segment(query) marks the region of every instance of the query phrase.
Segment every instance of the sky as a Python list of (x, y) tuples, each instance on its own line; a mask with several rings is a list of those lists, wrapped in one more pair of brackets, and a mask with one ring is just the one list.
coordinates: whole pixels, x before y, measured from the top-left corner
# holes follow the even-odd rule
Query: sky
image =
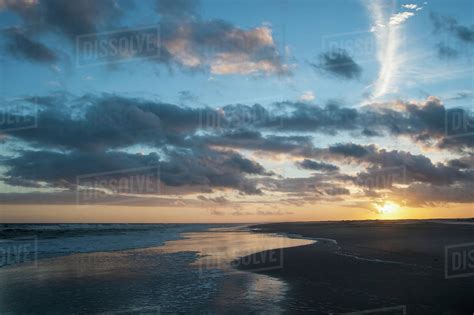
[(241, 222), (474, 217), (474, 78), (473, 74), (474, 30), (472, 1), (315, 0), (205, 1), (183, 0), (77, 0), (0, 0), (0, 222)]

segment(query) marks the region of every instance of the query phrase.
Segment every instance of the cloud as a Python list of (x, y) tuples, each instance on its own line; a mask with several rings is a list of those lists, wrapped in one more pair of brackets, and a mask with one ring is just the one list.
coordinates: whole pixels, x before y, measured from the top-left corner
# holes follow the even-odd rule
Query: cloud
[(330, 74), (339, 78), (346, 79), (356, 79), (360, 77), (362, 69), (352, 58), (344, 49), (340, 49), (321, 54), (319, 58), (319, 63), (310, 63), (314, 69)]
[[(271, 127), (276, 125), (271, 122), (278, 122), (277, 126), (279, 130), (294, 131), (316, 131), (327, 134), (335, 134), (338, 132), (357, 129), (357, 125), (359, 117), (359, 113), (357, 109), (340, 106), (339, 104), (330, 102), (323, 106), (319, 106), (305, 102), (282, 102), (273, 104), (273, 107), (270, 109), (273, 114), (271, 121), (263, 121), (262, 127)], [(278, 109), (284, 109), (279, 113)]]
[(300, 96), (300, 100), (302, 101), (306, 101), (309, 102), (315, 100), (315, 96), (313, 91), (306, 91)]
[(415, 4), (403, 4), (402, 7), (407, 9), (411, 9), (414, 10), (418, 8), (419, 7)]
[(198, 70), (204, 69), (214, 74), (226, 75), (231, 74), (274, 74), (281, 75), (290, 73), (289, 66), (283, 62), (282, 58), (273, 39), (272, 30), (266, 26), (261, 26), (246, 30), (242, 29), (222, 20), (203, 20), (197, 18), (188, 20), (184, 19), (169, 19), (161, 22), (161, 33), (162, 57), (159, 61), (164, 62), (175, 63), (185, 68)]
[(466, 91), (468, 92), (459, 92), (454, 96), (449, 98), (448, 100), (463, 100), (470, 99), (474, 98), (474, 92), (470, 91)]
[(394, 189), (392, 195), (399, 198), (403, 198), (407, 206), (416, 207), (425, 207), (442, 206), (446, 207), (450, 203), (474, 203), (474, 196), (472, 193), (474, 186), (472, 183), (465, 183), (448, 186), (435, 185), (424, 183), (415, 183), (406, 188)]
[[(264, 107), (258, 104), (250, 106), (241, 104), (227, 105), (217, 109), (202, 107), (179, 106), (172, 104), (108, 95), (97, 96), (89, 95), (78, 98), (57, 94), (46, 97), (36, 98), (38, 111), (36, 129), (5, 131), (8, 135), (32, 144), (60, 149), (95, 151), (125, 148), (129, 146), (139, 144), (159, 147), (167, 145), (189, 147), (199, 143), (209, 145), (286, 153), (308, 157), (315, 150), (310, 137), (301, 135), (284, 136), (277, 134), (262, 136), (261, 131), (270, 132), (309, 132), (333, 135), (343, 133), (360, 134), (368, 137), (390, 135), (395, 137), (408, 136), (415, 142), (428, 147), (459, 151), (474, 147), (474, 139), (470, 137), (449, 137), (446, 133), (448, 112), (440, 99), (433, 97), (417, 102), (398, 102), (374, 103), (357, 109), (345, 107), (331, 102), (323, 106), (301, 102), (277, 102)], [(458, 113), (467, 120), (470, 116), (468, 112), (460, 108)]]
[(6, 9), (16, 13), (23, 19), (24, 23), (22, 32), (16, 31), (6, 35), (9, 42), (9, 50), (17, 57), (25, 58), (31, 61), (35, 61), (43, 63), (56, 61), (58, 59), (53, 50), (32, 38), (42, 33), (48, 33), (59, 34), (67, 38), (74, 44), (78, 35), (90, 34), (92, 35), (102, 30), (109, 30), (118, 21), (122, 14), (120, 4), (125, 1), (105, 0), (98, 1), (90, 0), (69, 1), (53, 0), (24, 0), (18, 1), (4, 0), (0, 2), (0, 9)]
[(156, 154), (145, 155), (129, 154), (122, 152), (96, 153), (85, 153), (81, 152), (61, 153), (43, 150), (41, 151), (22, 151), (20, 156), (5, 161), (5, 165), (10, 168), (4, 175), (8, 177), (39, 182), (45, 182), (54, 187), (69, 188), (74, 187), (78, 176), (92, 174), (98, 174), (121, 170), (125, 172), (127, 170), (155, 166), (160, 161)]
[(350, 195), (350, 191), (348, 189), (344, 188), (334, 187), (336, 188), (327, 189), (325, 190), (326, 194), (333, 196), (344, 195)]
[(402, 46), (405, 42), (401, 32), (401, 27), (407, 19), (415, 15), (413, 12), (403, 12), (392, 14), (390, 3), (379, 0), (368, 2), (368, 9), (371, 15), (373, 27), (371, 28), (376, 40), (377, 50), (377, 59), (380, 65), (380, 69), (376, 80), (373, 84), (373, 89), (371, 98), (378, 99), (389, 93), (397, 93), (401, 75), (404, 70), (408, 68), (406, 62), (409, 58), (405, 57), (406, 51), (402, 51)]
[[(15, 158), (2, 162), (7, 171), (2, 179), (8, 185), (35, 188), (53, 187), (68, 190), (74, 189), (78, 175), (145, 167), (158, 162), (160, 166), (160, 180), (166, 189), (164, 194), (173, 192), (183, 194), (230, 190), (243, 194), (257, 195), (272, 192), (280, 192), (287, 195), (288, 203), (299, 202), (294, 198), (301, 195), (303, 203), (322, 199), (331, 201), (347, 193), (338, 189), (351, 185), (367, 190), (366, 183), (386, 171), (405, 169), (403, 184), (423, 183), (444, 186), (473, 182), (472, 159), (465, 152), (471, 152), (474, 145), (472, 137), (446, 137), (445, 128), (446, 109), (439, 99), (432, 97), (420, 102), (377, 103), (358, 108), (348, 108), (332, 103), (322, 106), (300, 102), (277, 102), (264, 107), (258, 104), (250, 106), (241, 104), (228, 105), (218, 109), (189, 107), (111, 95), (86, 95), (79, 97), (60, 93), (36, 98), (34, 106), (38, 108), (38, 128), (29, 130), (4, 131), (7, 142), (21, 140), (24, 146), (36, 148), (14, 152)], [(314, 138), (306, 133), (336, 134), (341, 132), (364, 133), (368, 127), (376, 134), (409, 137), (415, 142), (454, 153), (462, 156), (443, 163), (434, 163), (428, 157), (399, 150), (387, 150), (376, 146), (353, 143), (337, 143), (324, 147), (315, 147)], [(316, 172), (310, 178), (302, 179), (283, 178), (266, 169), (261, 163), (240, 154), (240, 150), (255, 153), (255, 157), (262, 159), (280, 154), (294, 158), (298, 167)], [(210, 128), (203, 122), (203, 116), (222, 117), (220, 128)], [(152, 154), (135, 154), (128, 152), (129, 147), (141, 145), (157, 152)], [(342, 165), (351, 165), (363, 168), (356, 174), (341, 174)], [(393, 184), (400, 184), (402, 176), (398, 176)], [(390, 185), (387, 189), (394, 191), (400, 187)]]
[(430, 16), (431, 19), (436, 31), (445, 31), (452, 34), (458, 39), (463, 42), (468, 43), (474, 43), (474, 27), (470, 27), (462, 25), (460, 25), (456, 19), (452, 17), (441, 16), (435, 13), (431, 13)]
[(403, 23), (409, 18), (415, 15), (414, 14), (413, 12), (401, 12), (396, 14), (395, 14), (390, 17), (389, 24), (395, 26), (401, 25)]
[(260, 152), (266, 152), (286, 154), (297, 156), (307, 156), (311, 155), (314, 149), (310, 137), (306, 136), (283, 136), (273, 135), (263, 136), (259, 131), (240, 130), (236, 131), (230, 131), (220, 134), (204, 136), (198, 136), (194, 137), (194, 142), (204, 145), (222, 147), (236, 149), (245, 149)]
[(222, 196), (211, 198), (206, 197), (202, 195), (200, 195), (196, 198), (200, 199), (198, 200), (207, 201), (218, 204), (224, 204), (229, 203), (229, 200)]
[[(123, 148), (137, 143), (159, 145), (164, 142), (171, 143), (182, 140), (181, 135), (192, 133), (198, 128), (200, 114), (206, 115), (207, 109), (188, 108), (170, 104), (147, 102), (136, 99), (131, 99), (111, 95), (103, 97), (91, 96), (67, 101), (63, 96), (59, 96), (43, 99), (43, 106), (39, 111), (37, 117), (37, 128), (33, 129), (18, 130), (10, 135), (29, 142), (59, 148), (76, 149), (92, 151), (99, 151), (108, 148)], [(74, 107), (76, 101), (84, 107), (79, 111)]]
[(362, 158), (366, 156), (375, 151), (375, 147), (373, 146), (364, 146), (356, 144), (351, 143), (349, 144), (336, 144), (332, 146), (329, 147), (329, 153), (346, 157), (357, 158)]
[(79, 176), (87, 176), (91, 174), (99, 178), (113, 172), (115, 177), (120, 178), (127, 175), (133, 170), (150, 168), (150, 174), (158, 176), (155, 168), (159, 168), (159, 180), (169, 186), (184, 186), (193, 187), (196, 192), (208, 191), (208, 188), (232, 188), (246, 194), (260, 194), (261, 192), (253, 183), (246, 179), (244, 174), (263, 175), (269, 175), (261, 165), (245, 158), (234, 152), (220, 152), (195, 148), (191, 150), (168, 150), (164, 156), (166, 160), (160, 159), (156, 153), (151, 153), (147, 155), (115, 151), (101, 152), (80, 152), (60, 153), (52, 151), (23, 151), (20, 156), (5, 161), (4, 165), (9, 169), (5, 172), (6, 182), (12, 183), (10, 179), (17, 179), (16, 185), (23, 185), (26, 181), (31, 188), (31, 183), (38, 183), (43, 182), (51, 187), (67, 189), (74, 189)]
[[(32, 1), (27, 5), (9, 5), (7, 8), (19, 14), (24, 20), (26, 25), (30, 26), (38, 31), (57, 32), (64, 35), (71, 40), (75, 41), (77, 35), (92, 34), (111, 26), (121, 17), (122, 13), (120, 6), (121, 1), (107, 0), (96, 1), (92, 0), (69, 1), (53, 0), (43, 0), (39, 1)], [(29, 1), (22, 1), (23, 4)]]
[(474, 173), (470, 170), (463, 170), (453, 166), (440, 163), (435, 164), (428, 158), (422, 155), (414, 155), (409, 152), (404, 151), (379, 149), (373, 145), (364, 146), (350, 143), (345, 144), (338, 144), (331, 146), (326, 150), (321, 150), (317, 157), (338, 161), (344, 160), (351, 163), (365, 163), (368, 167), (366, 172), (360, 173), (355, 181), (357, 183), (365, 183), (368, 177), (376, 178), (380, 172), (385, 170), (400, 173), (402, 168), (405, 174), (397, 178), (399, 183), (423, 182), (438, 185), (449, 185), (459, 181), (466, 182), (474, 181)]
[[(213, 19), (205, 20), (197, 13), (198, 3), (191, 0), (179, 0), (175, 1), (159, 0), (156, 4), (156, 8), (161, 18), (158, 26), (160, 30), (160, 43), (153, 43), (160, 52), (158, 57), (145, 59), (148, 61), (166, 65), (170, 67), (178, 66), (182, 69), (208, 71), (214, 74), (227, 75), (231, 74), (252, 75), (288, 75), (291, 67), (285, 63), (278, 49), (273, 37), (271, 28), (263, 25), (258, 27), (243, 29), (223, 20)], [(31, 33), (47, 33), (60, 34), (75, 44), (76, 36), (100, 34), (104, 38), (113, 39), (121, 34), (120, 32), (107, 35), (101, 32), (117, 29), (123, 30), (119, 23), (126, 11), (126, 2), (113, 0), (96, 1), (92, 0), (69, 1), (53, 0), (44, 0), (33, 3), (22, 2), (18, 3), (7, 1), (3, 6), (21, 16), (25, 25)], [(129, 34), (144, 32), (132, 27), (128, 27)], [(125, 54), (122, 58), (130, 58), (129, 54)]]
[(169, 161), (161, 163), (161, 169), (162, 179), (167, 185), (174, 186), (192, 185), (204, 187), (208, 186), (212, 188), (231, 188), (236, 189), (245, 194), (261, 194), (261, 191), (250, 181), (245, 178), (245, 174), (258, 175), (270, 175), (261, 165), (245, 158), (234, 152), (227, 152), (215, 151), (207, 149), (192, 148), (191, 150), (175, 150), (167, 152)]
[(21, 30), (17, 28), (10, 28), (3, 32), (7, 40), (6, 47), (5, 47), (8, 52), (14, 56), (28, 60), (43, 63), (50, 63), (57, 62), (59, 58), (58, 57), (55, 52), (43, 44), (34, 40), (30, 38)]
[(297, 166), (304, 169), (328, 172), (334, 172), (339, 170), (339, 167), (338, 167), (334, 165), (322, 162), (319, 162), (307, 159), (302, 160), (304, 161), (298, 162), (296, 164)]

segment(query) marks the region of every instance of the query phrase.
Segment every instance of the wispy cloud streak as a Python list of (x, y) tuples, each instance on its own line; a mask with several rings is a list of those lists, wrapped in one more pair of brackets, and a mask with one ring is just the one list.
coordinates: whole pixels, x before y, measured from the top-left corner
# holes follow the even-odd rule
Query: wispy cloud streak
[(372, 99), (378, 99), (387, 94), (396, 93), (399, 80), (401, 76), (400, 73), (404, 68), (404, 64), (407, 59), (403, 50), (404, 38), (401, 26), (411, 17), (416, 14), (412, 12), (394, 12), (396, 9), (396, 1), (389, 2), (378, 0), (366, 4), (371, 15), (373, 24), (372, 31), (376, 39), (377, 47), (377, 58), (380, 65), (380, 69), (376, 80), (373, 86)]

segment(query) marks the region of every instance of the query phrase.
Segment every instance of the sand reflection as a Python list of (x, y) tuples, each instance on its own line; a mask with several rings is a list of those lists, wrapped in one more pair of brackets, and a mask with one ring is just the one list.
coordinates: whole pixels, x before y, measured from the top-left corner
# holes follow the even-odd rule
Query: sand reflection
[(231, 262), (240, 257), (267, 250), (291, 247), (310, 244), (314, 243), (314, 241), (301, 239), (296, 239), (278, 235), (258, 233), (253, 233), (243, 228), (216, 228), (207, 232), (185, 233), (186, 239), (167, 242), (162, 250), (166, 252), (189, 251), (199, 251), (199, 259), (192, 264), (204, 269), (217, 268), (224, 269), (231, 272)]

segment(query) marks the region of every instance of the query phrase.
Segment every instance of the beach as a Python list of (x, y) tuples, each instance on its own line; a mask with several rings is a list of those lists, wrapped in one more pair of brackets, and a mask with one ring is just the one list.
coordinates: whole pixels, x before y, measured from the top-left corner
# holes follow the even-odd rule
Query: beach
[(10, 260), (11, 264), (3, 264), (0, 270), (0, 314), (44, 313), (155, 314), (197, 313), (210, 314), (293, 314), (297, 313), (336, 314), (352, 313), (365, 314), (470, 314), (474, 309), (472, 294), (474, 287), (474, 276), (447, 278), (445, 272), (445, 246), (473, 242), (474, 228), (471, 222), (445, 221), (401, 221), (354, 221), (262, 224), (250, 226), (230, 225), (143, 224), (139, 225), (115, 224), (91, 225), (78, 224), (64, 225), (8, 225), (2, 228), (2, 249), (19, 252), (27, 247), (29, 260), (23, 261)]
[[(272, 266), (263, 266), (265, 270), (281, 268), (281, 248), (315, 243), (313, 241), (270, 234), (255, 233), (237, 225), (106, 225), (94, 225), (73, 224), (69, 225), (18, 225), (5, 227), (2, 232), (3, 238), (0, 247), (11, 252), (28, 248), (29, 261), (11, 261), (12, 265), (3, 265), (0, 269), (0, 314), (69, 314), (73, 313), (90, 314), (169, 314), (198, 313), (209, 314), (280, 313), (285, 312), (281, 305), (287, 291), (286, 282), (271, 276), (237, 270), (232, 262), (240, 257), (268, 250), (275, 252), (265, 258), (260, 255), (257, 270), (262, 270), (262, 264), (269, 262)], [(255, 264), (258, 260), (250, 260), (241, 265)], [(26, 247), (29, 242), (34, 242), (32, 246)]]
[[(472, 242), (474, 238), (474, 226), (470, 222), (460, 224), (455, 221), (441, 222), (431, 221), (402, 220), (398, 221), (362, 221), (283, 223), (252, 226), (259, 233), (279, 233), (295, 237), (302, 237), (317, 240), (315, 244), (284, 249), (282, 269), (258, 272), (269, 274), (288, 283), (289, 288), (283, 304), (288, 313), (307, 311), (321, 314), (377, 311), (386, 314), (471, 314), (474, 310), (474, 301), (471, 296), (474, 291), (474, 276), (446, 278), (445, 271), (445, 246)], [(253, 270), (251, 265), (241, 269)]]

